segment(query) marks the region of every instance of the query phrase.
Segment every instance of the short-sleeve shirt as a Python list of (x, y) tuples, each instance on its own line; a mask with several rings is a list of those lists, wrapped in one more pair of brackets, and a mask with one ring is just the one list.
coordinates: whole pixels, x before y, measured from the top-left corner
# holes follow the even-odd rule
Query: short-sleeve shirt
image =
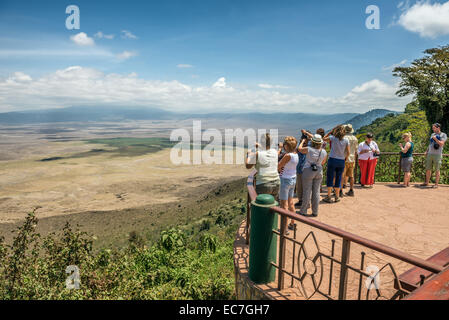
[(331, 150), (329, 156), (331, 158), (342, 160), (345, 160), (346, 156), (345, 152), (346, 148), (349, 144), (349, 141), (346, 137), (341, 140), (336, 137), (331, 135), (329, 138), (331, 142)]
[[(375, 157), (374, 156), (374, 151), (379, 152), (380, 152), (379, 148), (376, 142), (372, 141), (371, 142), (369, 145), (365, 142), (360, 143), (358, 149), (359, 160), (371, 160), (377, 158)], [(361, 154), (361, 150), (362, 152), (364, 150), (368, 150), (369, 152)]]
[(305, 163), (303, 169), (310, 168), (313, 163), (317, 165), (318, 168), (321, 168), (323, 160), (326, 158), (327, 154), (326, 150), (322, 149), (317, 149), (310, 147), (308, 147), (308, 153), (306, 154), (306, 158)]
[(443, 141), (447, 141), (447, 135), (444, 133), (442, 132), (438, 134), (434, 133), (431, 136), (431, 141), (428, 150), (428, 154), (441, 155), (442, 155), (443, 151), (443, 148), (441, 147), (437, 149), (434, 148), (434, 144), (436, 144), (436, 143), (433, 139), (433, 137), (437, 136), (438, 140)]
[(357, 153), (358, 145), (359, 145), (358, 140), (353, 134), (349, 134), (344, 137), (348, 139), (350, 148), (350, 153), (348, 157), (348, 162), (350, 163), (354, 163), (355, 161), (355, 154)]

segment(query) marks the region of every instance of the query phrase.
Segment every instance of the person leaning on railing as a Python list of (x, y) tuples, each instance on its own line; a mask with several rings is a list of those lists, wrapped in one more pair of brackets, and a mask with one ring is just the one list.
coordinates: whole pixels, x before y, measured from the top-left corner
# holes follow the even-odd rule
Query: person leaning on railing
[(373, 141), (374, 137), (372, 133), (368, 133), (366, 136), (365, 142), (360, 143), (358, 149), (359, 161), (359, 165), (361, 173), (361, 183), (362, 187), (371, 188), (373, 187), (374, 183), (375, 172), (377, 164), (378, 158), (380, 155), (380, 151), (377, 143)]
[(253, 152), (249, 151), (245, 162), (247, 170), (255, 167), (257, 171), (256, 188), (257, 194), (268, 194), (273, 195), (277, 200), (280, 186), (280, 180), (278, 172), (278, 154), (277, 150), (271, 147), (271, 138), (270, 134), (266, 134), (262, 137), (262, 146), (264, 145), (263, 140), (265, 140), (265, 150), (259, 150), (261, 146), (256, 143), (256, 150)]
[(426, 156), (426, 182), (420, 186), (429, 186), (431, 176), (433, 167), (435, 170), (435, 183), (434, 188), (438, 188), (440, 177), (440, 167), (441, 169), (443, 151), (445, 143), (447, 140), (447, 135), (441, 131), (441, 126), (439, 123), (435, 123), (432, 127), (434, 133), (431, 135), (430, 142), (429, 146), (425, 154)]
[(315, 134), (311, 140), (311, 146), (309, 147), (306, 139), (303, 140), (297, 150), (302, 154), (306, 155), (305, 163), (303, 168), (302, 177), (303, 194), (302, 199), (302, 205), (300, 210), (300, 214), (306, 216), (311, 199), (312, 201), (312, 216), (317, 217), (318, 215), (318, 210), (320, 199), (320, 189), (323, 177), (323, 165), (326, 163), (327, 153), (323, 148), (323, 144), (324, 142), (320, 134)]
[(404, 139), (405, 145), (399, 144), (399, 146), (401, 150), (401, 167), (404, 173), (404, 182), (403, 186), (405, 187), (409, 187), (410, 185), (411, 167), (412, 169), (413, 158), (414, 144), (412, 141), (412, 134), (410, 133), (406, 133), (401, 137)]

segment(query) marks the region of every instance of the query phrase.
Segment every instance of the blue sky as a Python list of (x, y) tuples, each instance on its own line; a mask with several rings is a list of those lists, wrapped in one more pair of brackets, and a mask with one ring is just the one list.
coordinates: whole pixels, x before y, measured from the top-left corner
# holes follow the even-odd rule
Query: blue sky
[[(266, 112), (285, 111), (310, 112), (364, 112), (376, 106), (399, 110), (410, 100), (394, 97), (397, 81), (391, 74), (391, 66), (399, 64), (406, 65), (420, 56), (425, 48), (449, 44), (449, 1), (431, 1), (425, 2), (380, 0), (368, 1), (249, 1), (186, 0), (174, 1), (10, 1), (0, 0), (0, 111), (61, 107), (78, 104), (95, 104), (146, 105), (181, 111), (232, 111), (254, 110)], [(369, 30), (365, 27), (366, 7), (376, 4), (380, 10), (380, 30)], [(80, 30), (66, 30), (67, 5), (77, 5), (80, 10)]]

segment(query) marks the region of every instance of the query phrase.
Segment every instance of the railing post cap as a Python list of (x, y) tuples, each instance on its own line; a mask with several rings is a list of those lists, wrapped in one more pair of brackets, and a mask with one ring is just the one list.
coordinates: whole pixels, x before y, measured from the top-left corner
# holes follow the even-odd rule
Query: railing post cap
[(277, 206), (278, 204), (275, 200), (275, 199), (272, 195), (264, 194), (260, 194), (262, 195), (258, 195), (255, 201), (251, 204), (259, 207), (270, 207)]

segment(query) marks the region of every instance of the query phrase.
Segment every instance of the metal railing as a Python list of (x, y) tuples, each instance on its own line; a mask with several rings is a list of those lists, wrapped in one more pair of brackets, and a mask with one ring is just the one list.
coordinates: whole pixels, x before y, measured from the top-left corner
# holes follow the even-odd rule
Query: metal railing
[[(383, 152), (381, 154), (376, 168), (375, 181), (380, 182), (390, 182), (395, 181), (400, 184), (403, 178), (403, 174), (401, 166), (401, 156), (400, 152)], [(411, 182), (424, 182), (426, 174), (426, 157), (424, 153), (414, 153), (413, 155), (414, 159), (411, 172)], [(443, 154), (441, 170), (440, 171), (440, 184), (449, 184), (449, 154)], [(354, 169), (354, 176), (357, 182), (360, 182), (360, 172), (358, 166), (358, 159), (356, 154), (356, 159)], [(323, 182), (325, 182), (326, 177), (327, 163), (323, 168)]]
[[(274, 207), (269, 211), (274, 214), (280, 214), (280, 230), (272, 230), (273, 234), (279, 238), (279, 248), (277, 262), (270, 263), (277, 269), (277, 286), (279, 291), (285, 289), (285, 275), (289, 276), (291, 280), (290, 287), (294, 287), (295, 279), (299, 284), (299, 288), (303, 297), (309, 299), (318, 294), (325, 298), (334, 300), (333, 294), (334, 270), (339, 267), (338, 278), (338, 294), (336, 299), (343, 300), (347, 299), (348, 277), (350, 270), (358, 275), (356, 299), (362, 299), (362, 288), (367, 279), (375, 290), (367, 290), (366, 299), (370, 299), (370, 293), (374, 291), (377, 299), (385, 297), (380, 289), (376, 287), (377, 276), (384, 271), (390, 271), (393, 277), (394, 287), (388, 290), (394, 292), (388, 299), (402, 299), (411, 292), (404, 289), (392, 263), (388, 262), (372, 275), (365, 270), (366, 251), (361, 251), (360, 265), (356, 267), (350, 263), (351, 245), (356, 244), (363, 248), (372, 250), (377, 253), (383, 254), (388, 257), (428, 271), (433, 275), (443, 271), (443, 267), (401, 251), (323, 223), (291, 212), (278, 207)], [(339, 238), (341, 242), (341, 254), (339, 258), (336, 254), (336, 240), (332, 238), (330, 254), (324, 252), (320, 247), (314, 232), (310, 231), (302, 241), (297, 239), (297, 232), (296, 228), (292, 238), (286, 235), (287, 219), (292, 220)], [(255, 200), (257, 196), (254, 185), (256, 176), (253, 174), (248, 177), (247, 183), (248, 191), (246, 237), (247, 244), (249, 244), (251, 220), (251, 202)], [(291, 268), (286, 269), (286, 250), (287, 242), (292, 244)], [(323, 284), (325, 259), (329, 262), (327, 266), (328, 280), (328, 286), (324, 289)], [(306, 246), (311, 243), (317, 253), (310, 258)], [(306, 286), (304, 281), (307, 277), (312, 285)], [(418, 286), (423, 284), (425, 279), (422, 278)]]
[[(401, 164), (401, 158), (400, 153), (386, 152), (381, 154), (380, 160), (376, 171), (376, 181), (383, 182), (387, 182), (396, 181), (401, 184), (403, 174)], [(426, 157), (424, 153), (413, 153), (413, 159), (414, 157), (411, 173), (411, 182), (424, 182), (426, 174)], [(445, 184), (449, 184), (449, 154), (443, 154), (442, 161), (442, 165), (440, 171), (440, 183)], [(396, 179), (390, 179), (394, 177)]]

